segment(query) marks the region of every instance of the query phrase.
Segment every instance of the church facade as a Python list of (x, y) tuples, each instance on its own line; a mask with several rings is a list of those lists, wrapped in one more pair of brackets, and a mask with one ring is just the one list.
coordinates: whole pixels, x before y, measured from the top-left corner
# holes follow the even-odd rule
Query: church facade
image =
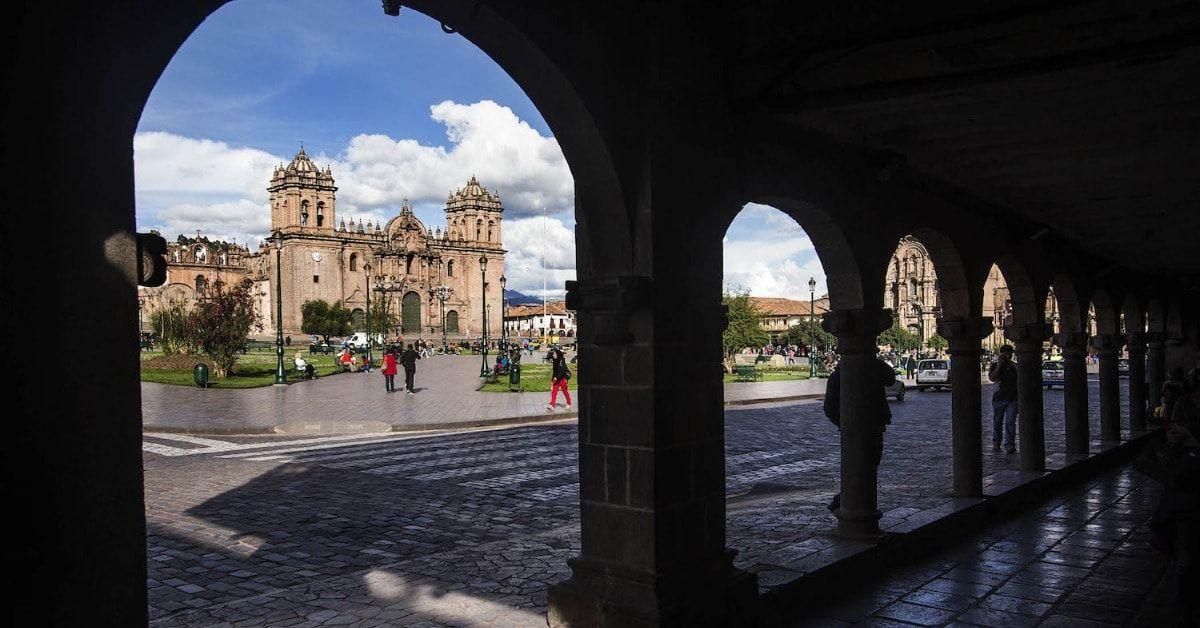
[[(272, 237), (255, 252), (221, 242), (198, 247), (179, 243), (168, 246), (168, 284), (145, 297), (159, 303), (168, 298), (200, 299), (214, 276), (227, 283), (245, 278), (252, 279), (264, 335), (274, 332), (276, 324), (276, 277), (282, 299), (282, 322), (286, 335), (302, 336), (302, 305), (309, 300), (341, 301), (353, 313), (356, 331), (363, 328), (369, 294), (371, 308), (383, 307), (398, 323), (386, 334), (440, 339), (444, 329), (449, 338), (480, 337), (486, 315), (489, 336), (499, 336), (502, 322), (501, 291), (505, 251), (502, 245), (502, 204), (498, 193), (489, 192), (474, 177), (447, 198), (445, 209), (446, 228), (429, 229), (416, 217), (407, 201), (386, 224), (347, 222), (337, 216), (335, 182), (330, 168), (318, 168), (302, 148), (289, 164), (276, 168), (268, 185)], [(214, 259), (227, 265), (208, 268)], [(207, 273), (201, 282), (196, 276)]]
[[(885, 280), (884, 307), (891, 308), (896, 314), (901, 326), (917, 335), (923, 346), (937, 331), (937, 319), (941, 313), (936, 272), (928, 250), (921, 242), (911, 236), (905, 236), (900, 241), (889, 264)], [(985, 283), (983, 301), (983, 316), (993, 316), (994, 329), (991, 335), (982, 341), (985, 347), (997, 347), (1004, 343), (1003, 328), (1007, 321), (1011, 319), (1011, 303), (1007, 287), (999, 268), (993, 264)]]

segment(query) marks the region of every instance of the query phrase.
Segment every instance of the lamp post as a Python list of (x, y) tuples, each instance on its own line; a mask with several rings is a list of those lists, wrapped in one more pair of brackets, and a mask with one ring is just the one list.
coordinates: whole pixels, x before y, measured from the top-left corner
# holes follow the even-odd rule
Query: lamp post
[(502, 291), (502, 330), (501, 347), (506, 350), (507, 348), (507, 332), (506, 309), (506, 277), (502, 275), (500, 280)]
[(282, 321), (283, 312), (282, 303), (281, 268), (281, 252), (283, 237), (281, 232), (276, 230), (272, 238), (276, 254), (275, 258), (276, 272), (275, 282), (276, 286), (276, 344), (277, 364), (274, 385), (286, 385), (286, 375), (284, 367), (284, 337)]
[(365, 329), (367, 340), (366, 363), (366, 371), (370, 372), (370, 367), (372, 363), (372, 347), (373, 341), (371, 333), (370, 303), (371, 295), (371, 279), (370, 275), (371, 269), (371, 264), (369, 260), (364, 263), (364, 271), (366, 287)]
[(479, 259), (481, 272), (482, 284), (481, 294), (483, 298), (482, 307), (482, 337), (481, 346), (482, 360), (480, 377), (487, 378), (489, 370), (487, 358), (488, 354), (487, 347), (487, 314), (486, 291), (487, 284), (486, 277), (487, 258), (482, 255)]
[(814, 351), (815, 339), (816, 335), (815, 330), (815, 291), (816, 283), (815, 278), (810, 277), (808, 284), (810, 291), (810, 317), (809, 337), (810, 343), (809, 350), (810, 372), (809, 376), (811, 380), (816, 377), (816, 356)]
[(434, 289), (434, 293), (440, 304), (440, 308), (443, 346), (443, 355), (448, 351), (447, 332), (445, 312), (445, 302), (449, 299), (453, 292), (452, 287), (443, 284)]

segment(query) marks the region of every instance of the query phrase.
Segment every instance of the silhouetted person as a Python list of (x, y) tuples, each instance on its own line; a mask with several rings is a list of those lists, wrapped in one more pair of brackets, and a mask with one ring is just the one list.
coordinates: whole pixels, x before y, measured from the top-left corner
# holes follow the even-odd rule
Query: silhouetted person
[(1018, 410), (1018, 377), (1017, 370), (1012, 360), (1013, 348), (1008, 345), (1000, 347), (998, 360), (991, 365), (988, 372), (989, 381), (996, 383), (992, 397), (993, 415), (993, 434), (992, 445), (993, 451), (1000, 451), (1002, 440), (1007, 453), (1011, 454), (1016, 452), (1015, 443), (1016, 421)]
[(416, 360), (420, 359), (419, 354), (415, 351), (412, 343), (409, 343), (400, 360), (404, 370), (405, 376), (405, 386), (407, 394), (414, 394), (414, 381), (416, 370)]
[[(873, 375), (879, 379), (866, 390), (872, 401), (872, 414), (877, 420), (878, 437), (873, 440), (873, 465), (876, 471), (881, 461), (883, 442), (883, 434), (891, 420), (891, 414), (887, 403), (886, 392), (895, 382), (895, 370), (880, 358), (874, 361), (877, 368)], [(840, 372), (841, 368), (840, 363), (829, 376), (824, 401), (824, 413), (830, 421), (840, 429)], [(834, 513), (840, 506), (840, 491), (831, 501), (827, 508)]]

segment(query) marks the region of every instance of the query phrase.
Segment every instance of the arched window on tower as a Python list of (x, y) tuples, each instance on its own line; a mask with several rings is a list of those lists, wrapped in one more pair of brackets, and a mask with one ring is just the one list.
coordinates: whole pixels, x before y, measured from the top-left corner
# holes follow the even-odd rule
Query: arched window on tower
[(324, 222), (324, 208), (325, 206), (323, 202), (318, 202), (316, 212), (316, 227), (322, 227)]
[(482, 220), (477, 220), (476, 224), (475, 239), (477, 241), (481, 240), (482, 232)]
[(349, 260), (349, 271), (357, 271), (358, 261), (358, 257), (356, 253), (351, 253)]
[(487, 241), (493, 241), (494, 221), (489, 220), (487, 228)]
[(305, 200), (301, 201), (300, 226), (307, 226), (309, 217), (309, 201)]
[(446, 270), (447, 276), (454, 277), (454, 260), (449, 260), (446, 264)]

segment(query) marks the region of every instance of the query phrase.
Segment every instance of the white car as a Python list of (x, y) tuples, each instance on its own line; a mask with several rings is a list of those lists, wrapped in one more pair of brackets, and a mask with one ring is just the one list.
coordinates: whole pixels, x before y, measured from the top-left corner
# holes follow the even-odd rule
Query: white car
[(1056, 385), (1065, 388), (1065, 375), (1062, 361), (1044, 361), (1041, 368), (1042, 380), (1042, 386), (1048, 390), (1051, 389)]
[[(346, 341), (352, 348), (359, 349), (366, 349), (368, 342), (368, 335), (363, 332), (358, 332), (347, 338)], [(375, 343), (377, 345), (383, 345), (383, 337), (379, 334), (373, 334)]]
[(922, 392), (930, 389), (949, 388), (949, 361), (944, 359), (926, 359), (918, 361), (916, 373), (916, 379), (917, 389)]

